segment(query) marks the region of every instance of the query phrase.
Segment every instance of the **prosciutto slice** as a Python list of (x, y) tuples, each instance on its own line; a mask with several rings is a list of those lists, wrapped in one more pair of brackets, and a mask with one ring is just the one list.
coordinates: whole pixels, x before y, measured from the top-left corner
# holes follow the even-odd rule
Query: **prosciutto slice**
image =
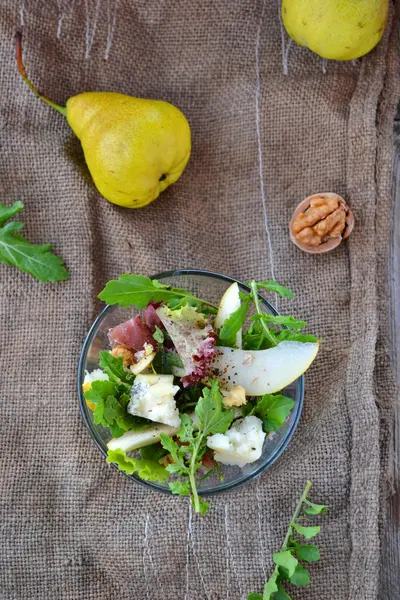
[(119, 325), (109, 330), (108, 336), (112, 347), (119, 345), (137, 351), (143, 350), (146, 343), (152, 345), (156, 351), (157, 349), (157, 344), (148, 325), (143, 321), (142, 317), (138, 315)]
[(143, 314), (144, 320), (151, 332), (155, 331), (156, 327), (157, 327), (163, 330), (164, 326), (156, 311), (156, 310), (160, 305), (160, 303), (151, 303), (144, 309)]

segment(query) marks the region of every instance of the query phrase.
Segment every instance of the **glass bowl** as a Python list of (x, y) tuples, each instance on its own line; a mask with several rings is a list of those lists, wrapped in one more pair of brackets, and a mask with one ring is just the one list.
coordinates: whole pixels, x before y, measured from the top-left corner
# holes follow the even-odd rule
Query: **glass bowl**
[[(261, 457), (257, 461), (247, 465), (243, 468), (221, 465), (221, 470), (224, 478), (222, 482), (215, 474), (198, 483), (199, 495), (207, 496), (231, 490), (257, 477), (271, 466), (282, 454), (291, 440), (301, 415), (304, 395), (304, 376), (301, 377), (284, 389), (284, 393), (295, 401), (295, 405), (282, 428), (277, 432), (270, 433), (265, 440)], [(103, 455), (107, 456), (107, 443), (112, 437), (108, 429), (94, 423), (92, 411), (87, 406), (82, 390), (86, 370), (90, 372), (99, 367), (99, 351), (110, 349), (107, 335), (109, 329), (139, 313), (134, 307), (122, 308), (118, 305), (106, 307), (94, 322), (84, 342), (78, 366), (78, 393), (82, 416), (92, 438)], [(201, 270), (177, 270), (160, 274), (153, 277), (165, 284), (186, 289), (199, 296), (218, 305), (225, 290), (236, 280), (227, 276)], [(171, 494), (168, 484), (145, 481), (134, 475), (126, 475), (129, 479), (157, 491)], [(276, 310), (265, 300), (260, 298), (263, 310), (271, 314), (277, 314)], [(242, 292), (248, 293), (250, 288), (237, 280), (237, 282)]]

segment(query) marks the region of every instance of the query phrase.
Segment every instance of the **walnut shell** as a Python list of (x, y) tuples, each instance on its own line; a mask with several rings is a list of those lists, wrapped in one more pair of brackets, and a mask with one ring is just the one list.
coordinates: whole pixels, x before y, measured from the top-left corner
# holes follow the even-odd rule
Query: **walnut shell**
[[(345, 239), (349, 236), (353, 229), (354, 225), (354, 217), (352, 212), (342, 197), (335, 193), (325, 192), (323, 193), (315, 194), (308, 197), (297, 206), (289, 223), (290, 238), (293, 243), (302, 250), (309, 253), (324, 253), (334, 249)], [(293, 225), (298, 215), (305, 212), (310, 207), (311, 201), (320, 198), (324, 198), (328, 200), (335, 200), (346, 210), (345, 227), (341, 236), (331, 238), (326, 241), (322, 241), (319, 245), (310, 245), (296, 239), (296, 235), (293, 229)]]

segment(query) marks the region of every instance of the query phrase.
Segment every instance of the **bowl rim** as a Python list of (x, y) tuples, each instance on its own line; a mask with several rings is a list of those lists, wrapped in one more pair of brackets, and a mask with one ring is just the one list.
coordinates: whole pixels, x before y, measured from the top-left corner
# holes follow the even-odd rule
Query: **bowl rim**
[[(291, 425), (282, 441), (264, 463), (254, 472), (250, 473), (240, 481), (223, 483), (214, 489), (204, 491), (199, 489), (199, 495), (205, 497), (212, 496), (231, 491), (245, 485), (265, 472), (280, 458), (288, 446), (298, 425), (302, 413), (304, 401), (304, 374), (295, 381), (299, 384), (298, 399), (295, 408), (295, 412)], [(105, 459), (107, 453), (97, 438), (93, 424), (89, 419), (86, 412), (85, 400), (82, 388), (82, 384), (85, 374), (85, 365), (90, 345), (98, 325), (107, 313), (117, 305), (106, 305), (93, 322), (84, 340), (79, 358), (77, 376), (77, 382), (79, 405), (82, 417), (89, 434)], [(176, 269), (162, 272), (150, 276), (150, 279), (159, 279), (176, 276), (187, 275), (198, 275), (221, 280), (231, 284), (236, 282), (242, 290), (249, 292), (251, 288), (239, 280), (232, 277), (215, 272), (202, 269)], [(168, 495), (172, 495), (171, 489), (158, 485), (154, 482), (142, 480), (138, 477), (122, 472), (128, 479), (137, 483), (146, 488)], [(277, 315), (277, 309), (258, 293), (260, 301), (272, 314)], [(121, 472), (113, 462), (112, 467)]]

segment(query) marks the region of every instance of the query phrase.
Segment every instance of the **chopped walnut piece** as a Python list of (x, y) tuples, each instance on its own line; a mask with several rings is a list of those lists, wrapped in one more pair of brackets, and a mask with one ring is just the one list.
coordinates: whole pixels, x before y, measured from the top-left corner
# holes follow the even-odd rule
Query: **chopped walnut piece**
[(339, 245), (342, 239), (346, 238), (350, 234), (353, 227), (354, 221), (352, 213), (341, 196), (333, 193), (324, 193), (311, 196), (303, 201), (296, 209), (289, 225), (291, 239), (300, 248), (308, 252), (325, 252)]
[(134, 353), (130, 350), (122, 346), (115, 346), (111, 353), (115, 358), (122, 357), (123, 359), (123, 365), (124, 367), (128, 367), (134, 363)]
[[(154, 352), (147, 354), (144, 351), (139, 352), (135, 353), (135, 363), (130, 366), (130, 371), (136, 375), (144, 372), (151, 364), (157, 354)], [(150, 348), (154, 348), (151, 346), (150, 344)]]
[(234, 387), (228, 392), (223, 392), (224, 396), (223, 401), (223, 405), (226, 407), (239, 407), (247, 403), (246, 395), (245, 394), (245, 389), (239, 385)]
[(174, 462), (173, 458), (171, 454), (167, 454), (159, 460), (159, 462), (162, 466), (166, 467), (171, 464), (174, 464)]

